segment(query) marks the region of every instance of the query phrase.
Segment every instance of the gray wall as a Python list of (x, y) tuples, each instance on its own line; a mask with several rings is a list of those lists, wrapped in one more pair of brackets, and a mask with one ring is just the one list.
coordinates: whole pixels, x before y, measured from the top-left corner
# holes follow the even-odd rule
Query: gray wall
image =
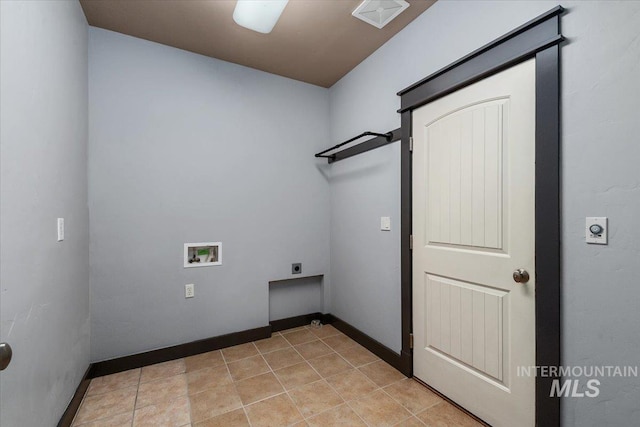
[[(570, 11), (562, 18), (562, 31), (569, 41), (562, 49), (562, 349), (564, 365), (637, 365), (640, 351), (640, 318), (637, 314), (640, 296), (637, 286), (639, 275), (632, 270), (640, 252), (640, 177), (637, 164), (640, 153), (638, 141), (640, 101), (640, 1), (590, 2), (562, 2)], [(396, 92), (553, 7), (556, 2), (529, 2), (439, 1), (330, 89), (332, 137), (336, 142), (367, 129), (385, 131), (399, 127), (399, 99)], [(374, 196), (391, 204), (393, 217), (399, 214), (398, 189), (379, 188), (379, 183), (396, 181), (399, 173), (398, 148), (368, 152), (368, 162), (345, 160), (340, 169), (354, 173), (354, 179), (332, 182), (332, 232), (331, 241), (334, 314), (350, 319), (351, 323), (396, 350), (400, 350), (399, 327), (392, 331), (383, 331), (379, 324), (397, 324), (400, 314), (399, 304), (389, 313), (353, 309), (361, 304), (358, 288), (368, 286), (375, 301), (367, 303), (380, 307), (389, 296), (383, 292), (389, 285), (386, 280), (370, 280), (372, 276), (386, 278), (389, 267), (397, 269), (397, 263), (379, 263), (379, 253), (397, 247), (398, 227), (393, 228), (394, 242), (385, 247), (361, 245), (349, 259), (334, 263), (334, 253), (348, 254), (354, 238), (366, 239), (359, 228), (336, 230), (336, 220), (355, 215), (362, 202), (357, 196), (367, 194), (367, 203), (376, 203)], [(640, 389), (639, 378), (603, 378), (598, 398), (563, 399), (563, 418), (565, 426), (627, 426), (636, 424)], [(611, 241), (607, 247), (584, 244), (585, 216), (609, 216)], [(364, 222), (376, 222), (381, 210), (373, 207), (360, 218)], [(367, 233), (369, 242), (377, 239), (379, 231), (372, 226)], [(393, 287), (399, 299), (399, 278), (396, 274)], [(358, 181), (368, 166), (370, 179)], [(394, 167), (376, 167), (394, 160)], [(364, 266), (360, 261), (368, 256), (371, 261)]]
[[(332, 313), (397, 352), (401, 350), (400, 281), (400, 252), (399, 229), (400, 180), (399, 167), (400, 162), (398, 142), (378, 149), (332, 164), (331, 177), (331, 250)], [(383, 215), (391, 218), (391, 231), (380, 231), (380, 219)], [(394, 128), (383, 129), (372, 123), (361, 130), (354, 130), (351, 135), (355, 135), (366, 129), (385, 132)]]
[(269, 320), (277, 320), (312, 313), (323, 312), (324, 308), (323, 276), (315, 276), (313, 277), (304, 277), (286, 280), (270, 282), (269, 299)]
[[(1, 289), (0, 294), (1, 340), (9, 342), (15, 353), (10, 366), (0, 374), (0, 425), (34, 427), (55, 426), (66, 408), (89, 364), (89, 240), (87, 198), (87, 23), (78, 2), (25, 1), (15, 2), (1, 1), (0, 6), (0, 159), (0, 269)], [(64, 242), (56, 242), (56, 217), (65, 217), (66, 233)]]
[[(291, 263), (302, 262), (305, 275), (325, 274), (325, 292), (328, 292), (329, 254), (329, 192), (325, 167), (317, 167), (313, 155), (329, 142), (328, 90), (109, 31), (91, 28), (89, 54), (89, 116), (90, 120), (89, 169), (91, 265), (92, 362), (267, 325), (269, 320), (269, 281), (291, 278)], [(222, 241), (222, 266), (183, 269), (183, 243)], [(184, 284), (195, 283), (195, 299), (184, 299)]]

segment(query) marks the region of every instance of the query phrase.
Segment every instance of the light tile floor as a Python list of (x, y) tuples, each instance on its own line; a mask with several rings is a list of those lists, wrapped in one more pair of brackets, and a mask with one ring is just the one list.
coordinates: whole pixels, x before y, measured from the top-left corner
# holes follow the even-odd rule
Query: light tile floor
[(151, 427), (280, 426), (406, 426), (482, 426), (474, 420), (415, 381), (407, 378), (389, 365), (330, 325), (317, 329), (303, 327), (272, 334), (271, 338), (194, 356), (93, 379), (72, 426), (93, 427), (147, 426)]

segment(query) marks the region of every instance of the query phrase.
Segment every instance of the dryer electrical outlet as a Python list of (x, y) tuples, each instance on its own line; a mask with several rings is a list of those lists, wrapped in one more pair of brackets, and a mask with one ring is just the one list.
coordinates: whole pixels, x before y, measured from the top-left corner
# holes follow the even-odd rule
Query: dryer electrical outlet
[(296, 263), (292, 264), (292, 274), (301, 274), (302, 272), (302, 263)]

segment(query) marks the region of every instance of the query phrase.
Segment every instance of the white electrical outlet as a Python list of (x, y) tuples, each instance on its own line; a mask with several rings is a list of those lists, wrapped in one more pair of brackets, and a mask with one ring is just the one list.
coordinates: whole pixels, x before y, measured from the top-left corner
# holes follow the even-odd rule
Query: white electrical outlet
[(193, 284), (186, 284), (185, 287), (185, 298), (193, 298), (195, 295), (195, 288), (194, 290), (195, 285)]

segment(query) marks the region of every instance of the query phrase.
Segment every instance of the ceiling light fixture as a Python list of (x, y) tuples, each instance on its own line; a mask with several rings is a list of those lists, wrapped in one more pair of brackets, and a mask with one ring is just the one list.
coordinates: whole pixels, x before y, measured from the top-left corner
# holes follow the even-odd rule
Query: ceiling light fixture
[(281, 15), (289, 0), (238, 0), (233, 14), (233, 18), (236, 23), (241, 26), (257, 32), (267, 34), (271, 32)]
[(353, 16), (378, 28), (381, 29), (402, 12), (411, 5), (407, 1), (401, 0), (364, 0), (352, 13)]

